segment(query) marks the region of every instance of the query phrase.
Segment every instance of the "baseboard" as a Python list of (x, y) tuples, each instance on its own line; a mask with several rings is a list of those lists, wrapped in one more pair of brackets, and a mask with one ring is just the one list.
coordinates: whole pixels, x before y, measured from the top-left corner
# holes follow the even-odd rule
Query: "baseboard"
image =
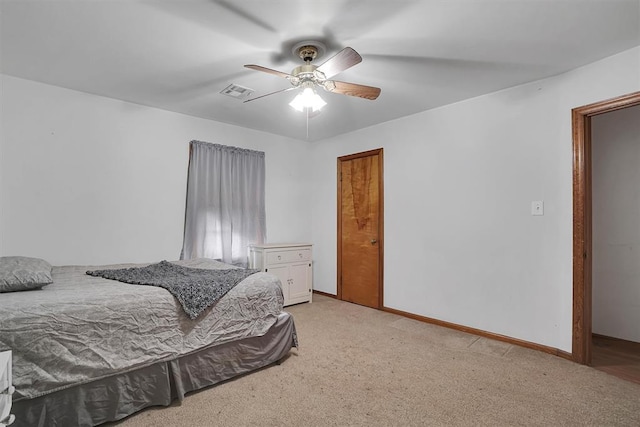
[(533, 349), (539, 351), (561, 357), (569, 360), (573, 360), (572, 354), (555, 348), (518, 339), (474, 328), (422, 316), (383, 306), (382, 310), (388, 312), (416, 320), (476, 335), (504, 342), (522, 347)]
[(332, 294), (323, 292), (322, 291), (314, 290), (313, 289), (313, 293), (316, 294), (324, 296), (335, 299), (337, 299), (337, 295)]
[[(551, 347), (514, 338), (478, 329), (419, 315), (387, 307), (382, 307), (381, 310), (387, 312), (420, 321), (484, 337), (539, 351), (573, 361), (573, 354)], [(321, 291), (313, 290), (313, 293), (335, 299), (337, 299), (337, 295), (326, 293)]]
[(640, 344), (640, 342), (633, 341), (614, 337), (611, 336), (594, 333), (592, 333), (592, 337), (595, 338), (606, 339), (606, 340), (618, 342), (618, 343), (628, 345), (636, 345)]

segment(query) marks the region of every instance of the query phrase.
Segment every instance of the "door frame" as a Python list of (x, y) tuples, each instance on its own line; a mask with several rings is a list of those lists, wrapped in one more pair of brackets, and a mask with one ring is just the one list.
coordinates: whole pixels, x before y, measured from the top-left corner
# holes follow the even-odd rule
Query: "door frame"
[(364, 157), (368, 157), (374, 155), (378, 155), (378, 190), (379, 194), (378, 213), (378, 243), (379, 250), (378, 297), (378, 304), (377, 309), (382, 309), (384, 306), (383, 292), (384, 288), (383, 282), (384, 258), (384, 210), (383, 167), (383, 148), (342, 156), (337, 158), (337, 299), (342, 300), (342, 279), (341, 275), (342, 269), (342, 226), (341, 222), (342, 206), (341, 199), (342, 195), (341, 166), (342, 162)]
[(572, 357), (575, 362), (587, 365), (591, 364), (592, 328), (592, 195), (591, 118), (598, 115), (634, 106), (640, 105), (640, 91), (629, 94), (586, 105), (572, 109), (573, 159), (573, 316)]

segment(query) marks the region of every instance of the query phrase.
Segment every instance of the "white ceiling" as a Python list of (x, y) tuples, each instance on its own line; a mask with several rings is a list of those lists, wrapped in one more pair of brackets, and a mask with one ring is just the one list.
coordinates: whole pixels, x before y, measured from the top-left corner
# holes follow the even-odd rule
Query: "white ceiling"
[[(316, 141), (397, 118), (563, 72), (622, 51), (640, 45), (640, 0), (433, 0), (413, 1), (391, 0), (194, 0), (172, 1), (78, 0), (0, 0), (1, 71), (5, 74), (304, 140)], [(243, 64), (257, 64), (289, 73), (301, 61), (291, 53), (291, 46), (302, 40), (319, 40), (327, 46), (327, 53), (315, 63), (319, 64), (348, 45), (363, 55), (363, 62), (334, 77), (339, 80), (382, 88), (381, 96), (375, 101), (324, 92), (319, 92), (328, 104), (320, 115), (307, 121), (305, 115), (287, 106), (295, 90), (247, 103), (219, 94), (230, 82), (252, 88), (257, 96), (290, 87), (288, 80), (244, 68)]]

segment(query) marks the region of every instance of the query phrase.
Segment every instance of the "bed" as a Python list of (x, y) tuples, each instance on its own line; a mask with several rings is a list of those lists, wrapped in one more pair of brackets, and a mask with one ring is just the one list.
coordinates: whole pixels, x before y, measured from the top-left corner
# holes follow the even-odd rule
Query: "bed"
[[(35, 290), (0, 293), (0, 348), (13, 350), (13, 380), (15, 388), (12, 412), (16, 417), (15, 426), (90, 426), (121, 419), (148, 406), (168, 405), (175, 399), (182, 400), (187, 393), (278, 362), (298, 344), (292, 316), (282, 310), (283, 298), (279, 280), (270, 274), (258, 272), (244, 279), (193, 320), (186, 313), (178, 300), (164, 288), (129, 284), (87, 275), (86, 271), (130, 268), (138, 265), (122, 264), (107, 266), (64, 266), (51, 268), (52, 283)], [(213, 260), (198, 259), (171, 262), (176, 265), (201, 269), (228, 269), (233, 267)]]

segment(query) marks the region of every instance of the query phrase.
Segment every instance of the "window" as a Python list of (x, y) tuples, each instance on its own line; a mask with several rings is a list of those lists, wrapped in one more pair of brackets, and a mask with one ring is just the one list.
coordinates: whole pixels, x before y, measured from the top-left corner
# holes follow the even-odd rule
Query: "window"
[(264, 195), (265, 175), (264, 152), (191, 140), (186, 202), (184, 240), (181, 259), (189, 259), (202, 257), (216, 259), (235, 265), (246, 266), (248, 245), (254, 243), (264, 243), (266, 232), (265, 199)]

